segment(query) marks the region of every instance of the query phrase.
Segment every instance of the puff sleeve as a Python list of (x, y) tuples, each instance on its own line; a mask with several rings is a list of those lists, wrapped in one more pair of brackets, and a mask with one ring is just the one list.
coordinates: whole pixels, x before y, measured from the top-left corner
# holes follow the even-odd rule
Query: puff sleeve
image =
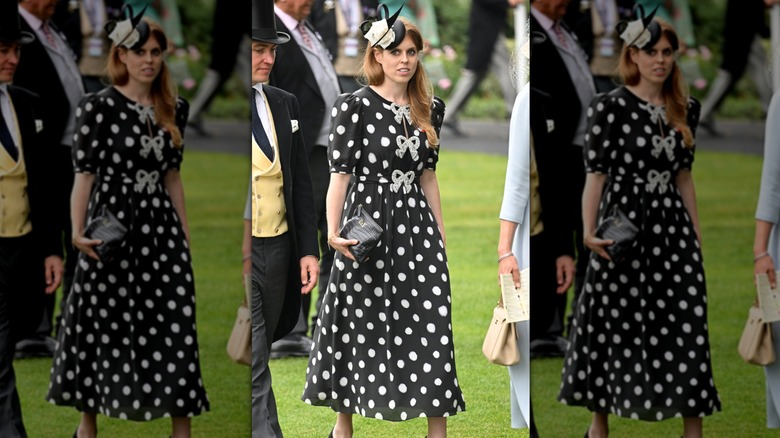
[[(691, 97), (689, 100), (687, 110), (687, 123), (690, 128), (692, 133), (695, 138), (698, 125), (701, 107), (699, 102), (695, 99)], [(695, 142), (694, 146), (690, 148), (684, 146), (681, 155), (681, 159), (680, 168), (691, 170), (694, 160)]]
[(612, 137), (611, 127), (615, 125), (615, 121), (618, 116), (618, 109), (612, 97), (608, 94), (600, 94), (593, 99), (587, 111), (587, 128), (584, 139), (585, 145), (583, 149), (586, 173), (608, 174), (610, 156), (617, 139)]
[[(183, 140), (184, 138), (189, 112), (189, 103), (183, 98), (179, 97), (176, 104), (175, 121)], [(171, 146), (172, 151), (169, 165), (169, 169), (179, 170), (183, 159), (184, 142), (181, 147), (175, 147)]]
[(105, 106), (104, 97), (94, 94), (88, 94), (80, 101), (75, 113), (76, 118), (75, 125), (74, 141), (72, 151), (72, 156), (74, 172), (95, 174), (98, 168), (100, 158), (105, 154), (105, 150), (107, 137), (102, 134), (105, 120)]
[(331, 173), (352, 174), (361, 155), (362, 148), (365, 140), (363, 134), (363, 103), (360, 97), (350, 94), (342, 94), (337, 99), (332, 109), (331, 115), (332, 119), (331, 130), (329, 137), (328, 158)]

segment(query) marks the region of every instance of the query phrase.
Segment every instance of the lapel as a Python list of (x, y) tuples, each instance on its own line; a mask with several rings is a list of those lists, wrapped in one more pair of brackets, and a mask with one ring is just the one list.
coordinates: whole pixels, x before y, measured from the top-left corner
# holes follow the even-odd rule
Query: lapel
[(35, 142), (34, 137), (36, 133), (36, 125), (37, 121), (35, 120), (29, 103), (25, 96), (20, 94), (14, 86), (8, 85), (8, 92), (11, 98), (16, 116), (19, 129), (20, 139), (20, 146), (25, 152), (24, 156), (29, 156), (29, 150)]
[[(288, 108), (281, 96), (273, 87), (262, 86), (270, 111), (270, 116), (273, 120), (280, 162), (284, 173), (291, 149), (292, 138), (291, 119)], [(253, 153), (253, 164), (260, 168), (259, 157), (256, 163)]]
[[(297, 66), (305, 71), (303, 75), (304, 83), (315, 92), (315, 94), (322, 98), (320, 89), (315, 77), (314, 72), (303, 51), (308, 49), (300, 46), (292, 33), (298, 30), (287, 28), (283, 21), (276, 17), (276, 22), (278, 30), (290, 34), (292, 40), (278, 49), (285, 50), (289, 49), (290, 61), (291, 65)], [(318, 39), (311, 27), (307, 26), (311, 38)], [(292, 90), (287, 90), (291, 92)]]

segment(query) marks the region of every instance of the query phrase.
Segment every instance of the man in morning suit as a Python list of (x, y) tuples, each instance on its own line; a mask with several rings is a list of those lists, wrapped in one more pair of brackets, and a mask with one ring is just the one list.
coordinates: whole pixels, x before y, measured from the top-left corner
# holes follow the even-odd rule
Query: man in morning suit
[[(575, 272), (575, 295), (581, 283), (576, 276), (584, 275), (587, 258), (583, 250), (582, 238), (581, 199), (585, 180), (583, 149), (587, 108), (595, 95), (595, 84), (584, 52), (574, 34), (569, 32), (563, 22), (569, 0), (534, 0), (531, 4), (530, 25), (531, 33), (542, 37), (532, 39), (532, 59), (541, 60), (531, 68), (530, 79), (533, 88), (549, 97), (554, 106), (555, 117), (545, 123), (544, 129), (555, 134), (546, 142), (541, 133), (534, 133), (540, 180), (540, 190), (561, 193), (554, 201), (550, 208), (542, 206), (546, 224), (552, 219), (570, 223), (561, 223), (561, 228), (573, 230), (574, 234), (565, 237), (574, 241), (577, 248), (577, 268)], [(565, 295), (556, 296), (554, 290), (536, 292), (545, 296), (550, 300), (557, 300), (557, 320), (549, 321), (555, 325), (548, 335), (532, 330), (531, 354), (538, 352), (560, 356), (565, 352), (565, 342), (561, 336), (566, 303)], [(570, 271), (571, 267), (567, 262), (556, 266), (557, 273)], [(532, 245), (532, 261), (534, 254), (552, 247)], [(543, 282), (537, 281), (531, 290), (542, 286)], [(547, 163), (544, 156), (549, 156), (555, 163)], [(559, 286), (562, 282), (560, 277), (556, 279)], [(532, 106), (537, 99), (532, 95)]]
[[(45, 127), (45, 141), (51, 145), (53, 179), (58, 182), (52, 185), (49, 190), (52, 213), (56, 219), (52, 226), (59, 227), (65, 246), (65, 275), (63, 281), (63, 296), (68, 293), (76, 261), (76, 252), (71, 243), (70, 206), (70, 196), (74, 178), (71, 149), (75, 127), (75, 109), (84, 94), (83, 80), (74, 56), (66, 40), (51, 22), (57, 0), (20, 0), (18, 4), (21, 29), (37, 37), (34, 41), (26, 46), (24, 55), (20, 59), (14, 79), (14, 84), (32, 91), (46, 100), (41, 114)], [(22, 341), (18, 346), (22, 352), (31, 355), (52, 355), (54, 346), (52, 335), (52, 322), (54, 314), (54, 295), (46, 297), (43, 319), (36, 335)]]
[[(330, 178), (327, 150), (331, 121), (331, 110), (336, 99), (341, 92), (338, 76), (331, 62), (328, 51), (319, 35), (307, 21), (311, 11), (312, 0), (275, 0), (276, 27), (291, 36), (290, 42), (278, 48), (278, 58), (270, 77), (270, 84), (295, 95), (301, 107), (300, 124), (306, 147), (308, 164), (313, 185), (314, 217), (320, 232), (320, 246), (321, 254), (319, 283), (323, 288), (327, 286), (335, 252), (327, 244), (327, 220), (325, 212), (326, 196)], [(311, 297), (306, 295), (303, 299), (302, 313), (298, 323), (289, 336), (272, 346), (272, 357), (289, 355), (308, 356), (312, 342), (307, 336), (308, 330), (307, 317), (311, 303)], [(324, 294), (319, 292), (319, 303)]]
[[(287, 334), (299, 320), (301, 294), (307, 294), (316, 286), (318, 275), (318, 258), (317, 235), (312, 198), (312, 189), (297, 100), (293, 95), (262, 83), (267, 81), (275, 60), (277, 45), (286, 43), (291, 38), (286, 34), (275, 30), (272, 0), (253, 0), (252, 27), (252, 62), (253, 94), (250, 104), (252, 111), (252, 168), (250, 217), (245, 220), (244, 248), (251, 248), (252, 318), (252, 438), (283, 437), (278, 420), (268, 364), (272, 342)], [(245, 260), (244, 271), (249, 270)]]
[(51, 180), (46, 161), (49, 155), (49, 145), (41, 140), (43, 125), (37, 110), (42, 104), (38, 96), (10, 84), (19, 61), (22, 45), (30, 43), (35, 38), (31, 33), (20, 31), (17, 7), (13, 2), (1, 2), (0, 7), (0, 436), (7, 438), (26, 437), (12, 364), (16, 339), (37, 327), (40, 320), (44, 293), (52, 293), (59, 286), (62, 274), (62, 245), (49, 222), (50, 217), (48, 192), (56, 182)]

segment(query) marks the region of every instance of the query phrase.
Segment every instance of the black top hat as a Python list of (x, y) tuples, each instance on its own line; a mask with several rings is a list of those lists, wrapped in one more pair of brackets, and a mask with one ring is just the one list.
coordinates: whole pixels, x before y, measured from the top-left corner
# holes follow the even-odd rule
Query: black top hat
[(18, 2), (14, 1), (0, 1), (0, 42), (9, 42), (21, 44), (28, 44), (36, 39), (31, 33), (25, 31), (21, 31), (20, 27), (18, 7)]
[[(149, 3), (148, 2), (137, 15), (134, 16), (132, 7), (128, 4), (124, 5), (123, 10), (126, 16), (125, 20), (114, 21), (108, 22), (105, 26), (105, 30), (109, 37), (117, 47), (122, 46), (132, 50), (139, 48), (145, 44), (151, 33), (148, 23), (142, 20)], [(160, 46), (164, 52), (167, 48), (167, 40), (159, 41)]]
[(276, 28), (274, 6), (273, 0), (252, 0), (252, 40), (275, 44), (282, 44), (286, 43), (290, 40), (290, 36), (286, 33), (277, 31)]
[(403, 3), (399, 9), (390, 17), (387, 5), (379, 4), (378, 19), (367, 20), (360, 24), (360, 28), (364, 36), (369, 42), (372, 48), (379, 46), (385, 49), (392, 49), (399, 45), (404, 39), (406, 32), (406, 28), (403, 22), (397, 19), (404, 6)]

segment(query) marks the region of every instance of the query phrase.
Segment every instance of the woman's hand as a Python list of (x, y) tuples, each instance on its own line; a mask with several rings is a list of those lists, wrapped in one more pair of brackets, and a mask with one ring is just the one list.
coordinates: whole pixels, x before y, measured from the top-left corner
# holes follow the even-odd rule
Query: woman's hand
[(583, 240), (584, 245), (592, 251), (597, 254), (601, 257), (607, 260), (611, 260), (611, 259), (605, 248), (610, 245), (614, 244), (614, 240), (608, 239), (602, 239), (597, 237), (593, 235), (586, 235)]
[(101, 244), (103, 240), (95, 239), (91, 239), (87, 238), (82, 235), (78, 234), (74, 234), (72, 241), (73, 246), (77, 248), (79, 251), (83, 252), (93, 259), (100, 261), (100, 259), (94, 250), (94, 246)]
[(353, 261), (356, 261), (353, 255), (349, 251), (350, 246), (358, 244), (358, 241), (354, 239), (348, 240), (341, 237), (337, 235), (331, 235), (328, 239), (328, 243), (330, 247), (344, 255), (347, 258)]
[(754, 283), (755, 281), (755, 276), (761, 274), (765, 274), (768, 276), (771, 288), (774, 289), (777, 287), (776, 280), (776, 272), (774, 268), (774, 262), (772, 256), (767, 254), (756, 259), (754, 263)]
[(521, 284), (520, 280), (520, 272), (518, 262), (514, 255), (510, 255), (500, 260), (498, 268), (499, 286), (501, 286), (500, 276), (504, 274), (511, 274), (516, 288), (519, 288)]

